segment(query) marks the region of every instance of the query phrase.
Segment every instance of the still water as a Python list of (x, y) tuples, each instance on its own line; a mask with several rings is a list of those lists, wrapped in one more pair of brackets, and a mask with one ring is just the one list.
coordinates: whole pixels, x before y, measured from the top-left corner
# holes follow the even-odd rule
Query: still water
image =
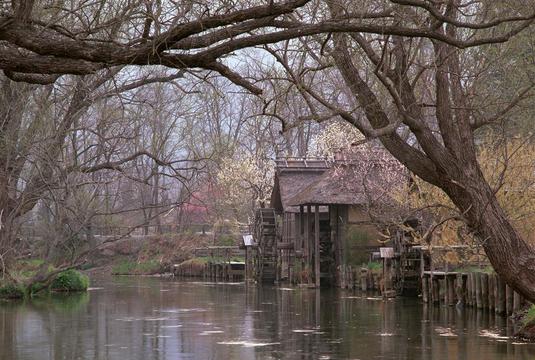
[(67, 296), (56, 295), (23, 303), (0, 303), (0, 360), (95, 359), (312, 359), (479, 359), (535, 359), (535, 345), (520, 343), (508, 337), (512, 331), (504, 318), (471, 309), (459, 311), (454, 308), (425, 307), (415, 299), (398, 299), (385, 302), (373, 297), (361, 297), (357, 294), (332, 290), (293, 289), (247, 286), (243, 284), (223, 284), (142, 278), (122, 277), (95, 282), (89, 293)]

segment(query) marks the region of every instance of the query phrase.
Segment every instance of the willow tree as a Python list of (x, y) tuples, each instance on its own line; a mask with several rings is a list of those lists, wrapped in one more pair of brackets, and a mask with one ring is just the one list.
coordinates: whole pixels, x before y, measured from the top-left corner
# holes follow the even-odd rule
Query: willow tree
[[(495, 195), (502, 183), (491, 185), (485, 176), (478, 161), (478, 133), (481, 128), (493, 126), (507, 119), (507, 114), (530, 96), (534, 85), (527, 76), (512, 96), (492, 97), (498, 102), (490, 102), (490, 98), (478, 93), (491, 78), (494, 59), (488, 54), (499, 54), (499, 46), (489, 49), (484, 47), (461, 50), (467, 44), (479, 44), (486, 35), (492, 34), (497, 42), (502, 38), (496, 34), (518, 31), (509, 23), (522, 18), (519, 13), (503, 18), (495, 17), (512, 9), (501, 5), (454, 1), (437, 3), (412, 1), (394, 1), (400, 5), (388, 18), (374, 19), (369, 23), (381, 23), (385, 26), (426, 30), (433, 36), (423, 37), (401, 32), (378, 35), (356, 31), (332, 34), (307, 41), (288, 42), (283, 46), (271, 46), (266, 48), (287, 71), (289, 86), (297, 87), (311, 110), (311, 117), (319, 121), (331, 118), (341, 118), (356, 127), (369, 139), (376, 139), (415, 175), (442, 190), (459, 210), (457, 217), (466, 223), (472, 234), (481, 244), (494, 268), (510, 285), (530, 299), (535, 299), (535, 252), (515, 228)], [(346, 17), (358, 3), (350, 1), (333, 1), (327, 3), (328, 9), (324, 15), (348, 28), (354, 23)], [(297, 55), (300, 60), (288, 56), (289, 51)], [(527, 27), (531, 20), (522, 23)]]
[[(512, 37), (531, 26), (535, 18), (533, 1), (478, 2), (461, 0), (438, 2), (422, 0), (361, 1), (351, 0), (299, 0), (280, 2), (239, 3), (223, 1), (161, 1), (69, 2), (69, 6), (61, 7), (37, 0), (19, 0), (3, 6), (0, 16), (0, 67), (12, 80), (39, 83), (53, 82), (60, 74), (88, 74), (119, 65), (160, 65), (187, 70), (198, 69), (216, 72), (258, 95), (263, 90), (243, 72), (233, 71), (225, 58), (241, 49), (295, 39), (287, 43), (278, 59), (287, 68), (291, 81), (297, 85), (317, 120), (337, 116), (354, 125), (368, 138), (378, 138), (395, 157), (422, 179), (442, 189), (458, 208), (463, 218), (482, 243), (492, 264), (508, 283), (529, 299), (535, 300), (535, 252), (512, 226), (480, 168), (474, 136), (477, 129), (500, 119), (532, 90), (530, 84), (492, 114), (484, 108), (474, 111), (472, 77), (477, 75), (478, 47), (506, 42)], [(287, 52), (297, 42), (307, 58), (294, 69), (296, 52)], [(325, 90), (318, 93), (315, 73), (331, 70), (335, 69), (318, 84)], [(336, 78), (346, 84), (343, 90), (326, 89), (326, 85)], [(113, 14), (104, 20), (103, 14)], [(407, 134), (400, 136), (400, 128)]]

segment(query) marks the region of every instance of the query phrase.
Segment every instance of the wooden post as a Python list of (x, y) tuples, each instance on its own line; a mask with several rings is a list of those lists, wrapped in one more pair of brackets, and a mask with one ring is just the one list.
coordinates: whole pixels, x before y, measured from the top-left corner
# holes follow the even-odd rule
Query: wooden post
[(519, 294), (515, 291), (514, 290), (513, 297), (513, 312), (515, 313), (519, 311), (521, 307), (521, 298), (520, 294)]
[(506, 285), (506, 311), (507, 315), (508, 315), (512, 314), (513, 310), (513, 297), (514, 297), (513, 293), (513, 289), (508, 285)]
[(433, 303), (440, 303), (440, 283), (438, 278), (432, 277), (431, 276), (432, 286), (432, 293)]
[(304, 207), (301, 205), (299, 208), (299, 219), (298, 240), (298, 245), (296, 249), (297, 250), (301, 250), (302, 254), (303, 253), (304, 243), (304, 222), (305, 224), (304, 217)]
[(320, 222), (319, 205), (315, 205), (315, 216), (314, 223), (315, 227), (314, 231), (315, 235), (315, 246), (314, 250), (315, 256), (315, 262), (314, 266), (315, 270), (315, 284), (316, 288), (320, 288)]
[(353, 289), (354, 287), (354, 283), (353, 270), (350, 264), (348, 267), (347, 265), (348, 279), (348, 287), (349, 289)]
[(447, 301), (447, 305), (452, 307), (455, 303), (454, 298), (455, 298), (454, 294), (455, 290), (454, 282), (455, 280), (455, 276), (453, 275), (445, 275), (446, 287), (447, 296), (446, 294)]
[(473, 273), (468, 273), (467, 275), (468, 281), (468, 285), (469, 287), (467, 295), (467, 304), (470, 306), (474, 306), (473, 296), (474, 286), (474, 282)]
[(506, 294), (505, 283), (501, 277), (497, 276), (497, 283), (495, 291), (496, 293), (496, 301), (495, 312), (499, 314), (504, 314), (506, 311), (506, 299), (505, 292)]
[[(310, 219), (311, 207), (309, 204), (306, 209), (305, 225), (304, 240), (304, 253), (305, 265), (305, 269), (309, 271), (311, 270), (311, 258), (310, 253), (311, 255), (310, 242)], [(311, 280), (311, 278), (310, 280), (311, 274), (307, 272), (308, 279), (307, 280), (309, 284)]]
[(488, 284), (489, 288), (488, 294), (489, 298), (489, 310), (494, 311), (495, 309), (496, 300), (495, 293), (495, 287), (496, 275), (492, 274), (490, 274), (488, 280), (489, 280)]
[(340, 274), (340, 267), (341, 263), (338, 254), (338, 250), (339, 246), (338, 241), (337, 220), (338, 222), (337, 215), (337, 205), (329, 205), (329, 210), (330, 232), (330, 238), (333, 252), (334, 256), (335, 282), (336, 286), (341, 287)]
[(423, 302), (427, 304), (429, 301), (429, 286), (428, 279), (426, 275), (421, 274), (422, 290), (422, 298)]
[(476, 283), (475, 287), (476, 293), (476, 304), (478, 309), (481, 309), (483, 305), (482, 298), (482, 288), (481, 273), (475, 273), (475, 277)]
[(361, 278), (360, 276), (361, 284), (361, 291), (367, 291), (367, 271), (366, 269), (362, 269), (360, 270)]
[(250, 272), (249, 265), (249, 246), (245, 247), (245, 270), (244, 279), (246, 283), (249, 278), (249, 270)]
[(460, 306), (464, 306), (466, 302), (465, 298), (466, 290), (466, 279), (461, 272), (456, 275), (456, 287), (457, 305)]
[(482, 304), (482, 308), (487, 310), (489, 305), (488, 300), (489, 297), (488, 292), (488, 274), (484, 273), (481, 273), (481, 286)]
[(465, 297), (465, 301), (467, 306), (472, 306), (471, 296), (472, 286), (472, 280), (469, 272), (466, 274), (467, 284), (467, 291)]

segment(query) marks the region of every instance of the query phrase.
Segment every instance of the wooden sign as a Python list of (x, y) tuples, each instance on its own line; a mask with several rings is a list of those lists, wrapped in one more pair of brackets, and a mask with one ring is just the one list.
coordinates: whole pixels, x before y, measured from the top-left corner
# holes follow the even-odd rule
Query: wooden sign
[(380, 257), (383, 258), (393, 258), (394, 256), (394, 249), (391, 247), (381, 247), (380, 250)]
[(245, 246), (250, 246), (254, 245), (253, 235), (243, 235), (243, 241)]

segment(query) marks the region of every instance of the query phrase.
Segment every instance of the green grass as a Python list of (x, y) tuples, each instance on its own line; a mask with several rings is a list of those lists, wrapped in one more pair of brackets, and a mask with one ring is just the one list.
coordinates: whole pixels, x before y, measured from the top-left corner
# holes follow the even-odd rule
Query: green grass
[(532, 304), (523, 317), (522, 320), (523, 325), (525, 326), (530, 323), (535, 322), (535, 305)]
[(143, 275), (154, 274), (160, 272), (161, 268), (161, 264), (155, 260), (151, 260), (143, 262), (137, 262), (125, 260), (118, 264), (114, 266), (112, 270), (112, 274), (119, 275)]
[(53, 281), (50, 286), (51, 289), (55, 291), (86, 291), (89, 286), (89, 278), (85, 275), (75, 270), (71, 269), (66, 271), (59, 273)]
[(372, 271), (378, 271), (382, 270), (383, 266), (381, 262), (373, 262), (369, 261), (367, 265), (367, 268)]

